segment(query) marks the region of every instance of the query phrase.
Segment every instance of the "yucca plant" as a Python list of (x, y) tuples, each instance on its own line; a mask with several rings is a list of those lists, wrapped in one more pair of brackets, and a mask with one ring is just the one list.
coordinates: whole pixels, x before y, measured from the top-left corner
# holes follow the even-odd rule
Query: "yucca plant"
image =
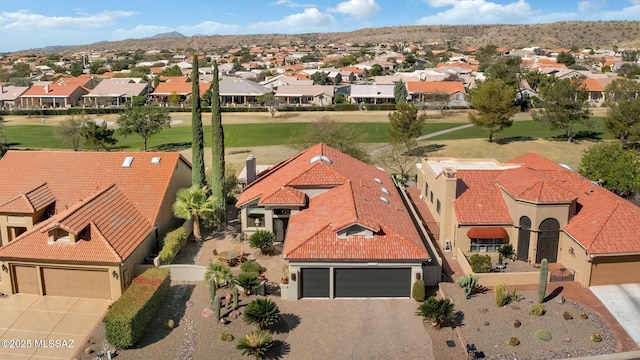
[(241, 350), (243, 355), (253, 356), (257, 359), (261, 359), (265, 357), (267, 352), (269, 348), (273, 346), (273, 341), (271, 336), (269, 332), (264, 330), (257, 330), (259, 331), (254, 331), (247, 334), (244, 337), (240, 338), (236, 347), (239, 350)]
[(259, 285), (258, 275), (256, 273), (248, 272), (243, 272), (233, 279), (233, 282), (244, 289), (244, 295), (248, 295), (249, 290), (254, 289)]
[(250, 236), (249, 241), (251, 248), (259, 248), (264, 255), (265, 250), (272, 247), (276, 237), (274, 233), (269, 231), (259, 230)]
[(280, 311), (276, 303), (266, 298), (257, 298), (248, 304), (243, 314), (244, 321), (248, 324), (256, 324), (261, 329), (266, 329), (276, 324), (280, 318)]
[(208, 266), (204, 276), (205, 281), (209, 281), (213, 277), (215, 280), (217, 285), (220, 286), (224, 281), (228, 281), (231, 277), (231, 270), (227, 266), (220, 262), (211, 262)]
[(417, 309), (416, 314), (426, 319), (429, 319), (434, 327), (439, 327), (442, 322), (455, 319), (454, 304), (448, 299), (437, 299), (432, 296), (422, 303)]

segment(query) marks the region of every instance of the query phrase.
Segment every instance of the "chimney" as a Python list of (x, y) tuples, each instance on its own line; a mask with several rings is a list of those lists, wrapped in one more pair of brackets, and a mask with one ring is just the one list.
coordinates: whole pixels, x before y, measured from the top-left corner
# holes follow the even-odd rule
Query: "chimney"
[(0, 84), (0, 94), (4, 93), (4, 85), (2, 84)]
[(249, 156), (246, 160), (246, 184), (248, 185), (255, 180), (257, 175), (256, 170), (256, 160), (254, 156), (253, 155), (249, 155)]
[(45, 85), (44, 90), (45, 93), (49, 93), (49, 85), (47, 85), (49, 84)]

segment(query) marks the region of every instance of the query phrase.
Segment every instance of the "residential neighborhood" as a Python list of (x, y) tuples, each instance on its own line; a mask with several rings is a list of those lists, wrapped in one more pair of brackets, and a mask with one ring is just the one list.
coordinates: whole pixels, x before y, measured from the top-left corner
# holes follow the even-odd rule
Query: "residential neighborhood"
[[(640, 61), (637, 48), (505, 48), (499, 44), (459, 49), (454, 44), (398, 42), (256, 44), (214, 49), (164, 49), (121, 51), (6, 53), (0, 60), (0, 359), (177, 358), (388, 359), (507, 359), (640, 357), (640, 311), (640, 162), (637, 151), (640, 140)], [(64, 340), (73, 346), (46, 347), (44, 340)]]

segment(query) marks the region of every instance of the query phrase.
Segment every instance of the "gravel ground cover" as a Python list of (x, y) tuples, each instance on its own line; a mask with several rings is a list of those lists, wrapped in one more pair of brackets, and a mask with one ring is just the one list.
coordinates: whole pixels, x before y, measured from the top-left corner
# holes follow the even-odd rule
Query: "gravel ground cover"
[[(598, 315), (589, 309), (570, 301), (559, 302), (560, 295), (543, 303), (547, 313), (539, 317), (529, 314), (530, 307), (537, 302), (537, 292), (521, 292), (525, 299), (500, 307), (496, 306), (494, 292), (487, 292), (473, 295), (470, 299), (466, 299), (461, 289), (456, 285), (449, 283), (441, 283), (445, 291), (455, 304), (456, 311), (463, 311), (463, 316), (458, 325), (468, 343), (476, 346), (477, 352), (483, 354), (486, 359), (494, 359), (543, 360), (616, 353), (617, 345), (614, 336)], [(548, 341), (539, 340), (534, 333), (541, 329), (547, 329), (553, 337)], [(517, 337), (520, 345), (514, 346), (506, 344), (511, 337)], [(601, 334), (602, 342), (593, 342), (590, 337), (596, 333)], [(563, 315), (566, 311), (573, 319), (565, 320)], [(581, 312), (587, 313), (587, 319), (581, 319)], [(513, 326), (517, 319), (522, 324), (518, 327)]]

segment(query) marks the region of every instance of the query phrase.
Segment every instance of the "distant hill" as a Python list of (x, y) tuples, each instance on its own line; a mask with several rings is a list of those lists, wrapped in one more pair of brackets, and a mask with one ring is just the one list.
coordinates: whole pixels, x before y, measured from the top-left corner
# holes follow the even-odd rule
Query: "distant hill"
[(152, 37), (143, 38), (144, 40), (153, 39), (166, 39), (179, 38), (183, 38), (186, 36), (178, 32), (174, 31), (172, 32), (162, 33), (151, 36)]
[(449, 25), (405, 26), (362, 29), (350, 32), (331, 33), (282, 34), (233, 35), (197, 36), (186, 37), (178, 32), (159, 34), (149, 38), (110, 42), (104, 42), (81, 46), (74, 46), (66, 49), (73, 52), (110, 50), (115, 51), (125, 51), (163, 49), (183, 49), (192, 48), (207, 51), (213, 51), (217, 49), (252, 45), (271, 46), (298, 44), (343, 44), (348, 43), (360, 45), (383, 43), (387, 42), (449, 45), (454, 48), (463, 49), (470, 47), (479, 47), (491, 44), (501, 47), (514, 48), (537, 46), (548, 48), (570, 48), (575, 45), (580, 48), (612, 48), (615, 44), (620, 48), (640, 48), (640, 21), (613, 21), (579, 22), (560, 22), (545, 24), (503, 25)]

